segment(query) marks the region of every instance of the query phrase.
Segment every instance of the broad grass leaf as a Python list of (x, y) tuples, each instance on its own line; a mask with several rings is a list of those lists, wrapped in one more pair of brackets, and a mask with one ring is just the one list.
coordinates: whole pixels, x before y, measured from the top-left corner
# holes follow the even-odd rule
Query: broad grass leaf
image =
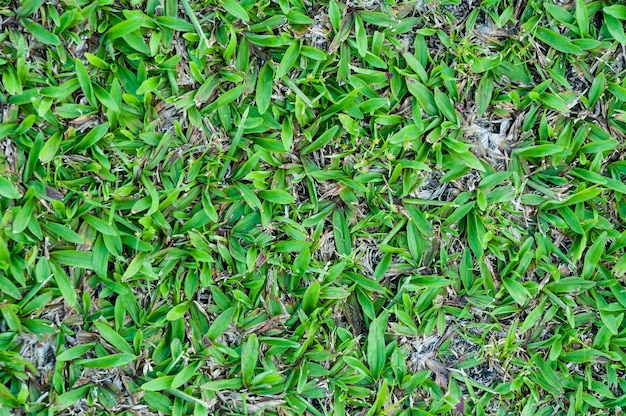
[(139, 31), (135, 31), (124, 35), (122, 38), (128, 45), (136, 51), (143, 55), (150, 56), (151, 52), (150, 48), (144, 39), (143, 35)]
[(253, 378), (259, 354), (259, 341), (256, 334), (252, 332), (244, 344), (242, 349), (241, 358), (241, 369), (244, 385), (250, 386)]
[(328, 7), (329, 20), (330, 20), (334, 32), (338, 32), (341, 24), (341, 12), (340, 8), (338, 4), (335, 0), (330, 0)]
[(262, 208), (261, 202), (258, 197), (256, 193), (247, 186), (242, 183), (236, 182), (235, 186), (240, 193), (245, 202), (251, 207), (261, 210)]
[(407, 52), (402, 54), (402, 55), (410, 69), (412, 69), (415, 74), (419, 77), (421, 82), (424, 83), (428, 82), (428, 75), (424, 68), (414, 55)]
[(93, 263), (92, 258), (93, 254), (87, 251), (71, 250), (55, 250), (50, 253), (50, 258), (52, 259), (60, 265), (67, 266), (75, 267), (83, 269), (93, 270)]
[(70, 242), (76, 244), (84, 244), (84, 239), (80, 235), (68, 227), (58, 223), (52, 222), (48, 222), (43, 226), (52, 232), (65, 241)]
[(584, 258), (583, 269), (581, 273), (581, 278), (588, 279), (592, 277), (593, 273), (598, 267), (600, 263), (601, 258), (605, 251), (605, 247), (607, 236), (607, 232), (605, 231), (598, 236), (596, 238), (594, 242), (588, 250)]
[(530, 296), (530, 294), (526, 288), (520, 283), (516, 280), (512, 278), (504, 277), (502, 280), (504, 286), (515, 302), (522, 306), (525, 304)]
[(38, 9), (42, 6), (44, 0), (24, 0), (19, 3), (21, 3), (19, 8), (17, 12), (17, 16), (21, 18), (28, 17), (34, 13)]
[(63, 135), (59, 132), (58, 132), (51, 135), (45, 142), (39, 153), (39, 161), (44, 164), (49, 163), (54, 159), (58, 152), (60, 148), (63, 141)]
[(551, 93), (544, 93), (540, 95), (540, 99), (543, 104), (548, 107), (556, 110), (561, 112), (565, 114), (569, 114), (569, 109), (564, 99), (560, 95)]
[(385, 275), (391, 264), (392, 260), (392, 253), (385, 253), (382, 258), (376, 267), (374, 271), (374, 277), (376, 281), (381, 281), (382, 279)]
[(238, 390), (243, 387), (242, 378), (235, 378), (233, 379), (228, 379), (211, 381), (206, 383), (201, 386), (203, 389), (211, 391), (232, 390)]
[(98, 143), (105, 135), (109, 131), (110, 124), (108, 121), (97, 126), (92, 129), (77, 143), (76, 148), (77, 151), (82, 151), (86, 149), (90, 148)]
[(149, 78), (142, 82), (138, 89), (136, 90), (136, 94), (141, 95), (152, 92), (156, 91), (161, 83), (163, 79), (159, 76), (155, 76)]
[(475, 201), (470, 201), (456, 208), (452, 214), (445, 220), (444, 225), (455, 223), (459, 221), (467, 215), (472, 209), (476, 203)]
[(608, 86), (608, 90), (619, 100), (623, 102), (626, 102), (626, 88), (625, 88), (619, 84), (614, 82), (609, 82)]
[(102, 337), (114, 347), (121, 351), (133, 355), (133, 349), (123, 337), (109, 326), (103, 322), (97, 321), (93, 324)]
[(154, 411), (158, 411), (164, 414), (169, 414), (172, 410), (172, 400), (165, 395), (154, 391), (144, 390), (142, 391), (144, 392), (142, 402), (148, 404), (150, 409)]
[[(0, 291), (13, 298), (14, 299), (22, 299), (22, 296), (18, 287), (9, 279), (3, 276), (0, 279)], [(2, 267), (8, 267), (8, 257), (4, 262), (4, 258), (2, 263), (6, 263)]]
[(311, 250), (307, 247), (299, 253), (294, 260), (293, 265), (293, 271), (296, 276), (302, 276), (308, 269), (311, 258)]
[(520, 333), (525, 333), (532, 328), (536, 326), (539, 322), (543, 314), (545, 314), (545, 306), (547, 299), (544, 297), (538, 305), (534, 307), (534, 308), (527, 316), (520, 328)]
[(13, 332), (18, 333), (22, 331), (22, 326), (21, 321), (17, 314), (18, 310), (18, 306), (11, 303), (4, 302), (0, 307), (0, 316), (2, 316), (4, 322), (9, 331)]
[(554, 144), (543, 144), (522, 148), (516, 148), (513, 153), (520, 156), (529, 157), (535, 157), (537, 158), (544, 157), (556, 154), (563, 152), (564, 148), (561, 146)]
[(354, 18), (355, 26), (355, 35), (358, 54), (363, 58), (367, 55), (368, 47), (367, 34), (363, 22), (360, 16), (357, 13)]
[(292, 252), (301, 252), (301, 251), (311, 247), (312, 243), (307, 241), (302, 241), (290, 239), (291, 240), (287, 240), (279, 241), (274, 244), (274, 250), (279, 253)]
[(325, 52), (319, 49), (310, 46), (304, 45), (302, 45), (300, 53), (301, 53), (301, 55), (315, 61), (323, 61), (327, 59), (328, 59), (328, 54)]
[(380, 315), (370, 324), (369, 333), (367, 339), (367, 347), (366, 354), (369, 367), (374, 378), (379, 379), (382, 373), (386, 360), (386, 353), (385, 349), (386, 345), (385, 340), (385, 336), (389, 315), (386, 311)]
[(106, 235), (113, 236), (119, 234), (115, 227), (100, 219), (89, 214), (85, 214), (82, 218), (87, 223), (99, 232)]
[(590, 348), (583, 348), (567, 352), (562, 352), (560, 357), (563, 362), (574, 363), (595, 363), (597, 360), (597, 355), (595, 350)]
[(150, 207), (145, 216), (151, 216), (157, 212), (159, 208), (159, 204), (160, 198), (157, 190), (153, 182), (143, 173), (140, 178), (141, 183), (143, 184), (150, 198), (151, 202)]
[(57, 265), (54, 261), (50, 261), (50, 267), (52, 272), (57, 286), (63, 297), (68, 305), (73, 308), (77, 308), (78, 306), (77, 298), (75, 290), (72, 283), (70, 279), (63, 269)]
[(588, 153), (598, 153), (607, 152), (614, 149), (619, 145), (619, 141), (615, 140), (594, 140), (587, 143), (580, 148), (581, 151)]
[(578, 55), (583, 55), (583, 50), (579, 47), (573, 44), (569, 38), (563, 35), (557, 33), (549, 29), (542, 27), (538, 27), (535, 33), (537, 38), (548, 45), (561, 52), (569, 54)]
[(206, 334), (207, 338), (212, 341), (216, 340), (220, 336), (221, 336), (231, 323), (236, 311), (236, 307), (230, 307), (222, 312), (222, 313), (215, 318)]
[(15, 216), (13, 220), (12, 228), (14, 233), (20, 233), (24, 231), (27, 227), (30, 221), (34, 219), (33, 214), (36, 204), (36, 199), (32, 198), (27, 200), (25, 204), (20, 207)]
[(582, 38), (586, 38), (589, 34), (589, 14), (587, 6), (584, 0), (575, 0), (575, 12), (577, 24)]
[(598, 187), (594, 185), (578, 192), (561, 201), (546, 201), (540, 205), (540, 209), (561, 207), (575, 205), (579, 203), (587, 201), (596, 197), (602, 192), (602, 188), (598, 188)]
[(252, 33), (244, 33), (249, 42), (255, 45), (263, 47), (279, 47), (291, 44), (290, 40), (280, 36), (272, 35), (264, 35)]
[(294, 39), (286, 50), (276, 71), (274, 78), (278, 80), (282, 79), (285, 75), (291, 71), (299, 57), (301, 44), (299, 39)]
[(609, 15), (619, 20), (626, 20), (626, 5), (615, 4), (610, 6), (606, 6), (602, 9), (604, 13)]
[(369, 292), (375, 292), (382, 293), (385, 291), (382, 285), (376, 281), (368, 278), (358, 273), (350, 271), (344, 271), (343, 275), (354, 282), (358, 285), (365, 290)]
[(93, 255), (92, 259), (94, 271), (98, 277), (102, 278), (106, 278), (108, 273), (108, 269), (109, 259), (110, 253), (106, 246), (104, 242), (104, 235), (99, 235), (93, 245)]
[(116, 354), (112, 354), (101, 357), (85, 359), (80, 359), (75, 361), (74, 363), (85, 368), (99, 368), (103, 369), (117, 367), (125, 367), (129, 363), (137, 358), (134, 354), (126, 353), (120, 353)]
[(356, 298), (361, 309), (363, 315), (367, 317), (368, 319), (373, 320), (376, 318), (376, 308), (372, 300), (368, 294), (361, 288), (357, 287), (355, 290)]
[(623, 256), (620, 260), (616, 262), (612, 269), (613, 272), (616, 277), (620, 278), (626, 275), (626, 256)]
[(498, 185), (511, 176), (512, 172), (508, 171), (503, 172), (495, 172), (490, 174), (486, 176), (481, 180), (479, 184), (479, 188), (487, 190), (494, 187)]
[(567, 207), (562, 207), (557, 209), (569, 227), (573, 231), (578, 234), (583, 235), (585, 234), (584, 228), (582, 226), (579, 219), (571, 208)]
[(23, 134), (27, 132), (32, 128), (34, 124), (37, 119), (37, 116), (33, 114), (29, 114), (31, 115), (26, 116), (18, 126), (13, 132), (16, 136), (17, 135)]
[(596, 286), (596, 282), (591, 281), (577, 277), (565, 277), (567, 278), (562, 278), (557, 282), (552, 282), (547, 284), (546, 287), (549, 290), (555, 293), (573, 293), (581, 291), (585, 291), (591, 288)]
[(111, 94), (106, 90), (97, 84), (93, 84), (93, 89), (96, 96), (100, 103), (104, 106), (106, 110), (110, 110), (114, 112), (118, 112), (120, 108), (118, 102), (112, 98)]
[(554, 389), (557, 393), (561, 394), (563, 391), (563, 386), (561, 380), (561, 375), (556, 372), (550, 365), (549, 363), (541, 359), (538, 354), (534, 359), (539, 371), (536, 375), (541, 377), (543, 380), (542, 387), (546, 388), (550, 390)]
[(620, 327), (624, 317), (624, 313), (617, 314), (600, 309), (599, 312), (600, 318), (605, 327), (606, 327), (613, 336), (617, 336), (620, 331)]
[(171, 388), (178, 388), (182, 386), (190, 380), (195, 376), (198, 376), (198, 371), (199, 367), (203, 365), (205, 361), (201, 360), (196, 363), (188, 364), (183, 370), (176, 374), (174, 378), (171, 382)]
[(247, 11), (242, 7), (238, 1), (234, 0), (221, 0), (222, 5), (227, 12), (246, 23), (250, 22), (250, 18)]
[(202, 193), (202, 202), (203, 208), (205, 212), (208, 217), (212, 222), (217, 223), (219, 219), (218, 215), (212, 202), (209, 195), (209, 191), (205, 189)]
[(90, 390), (94, 385), (90, 383), (70, 390), (60, 395), (56, 398), (57, 408), (59, 410), (63, 410), (68, 408), (76, 403), (88, 394)]
[(321, 148), (330, 142), (331, 139), (333, 139), (339, 130), (340, 126), (336, 125), (326, 130), (321, 136), (311, 143), (303, 148), (300, 152), (301, 155), (305, 155), (313, 152)]
[(302, 308), (305, 313), (310, 314), (317, 308), (319, 300), (320, 294), (320, 284), (318, 280), (314, 280), (307, 289), (303, 295)]
[(478, 108), (477, 113), (480, 118), (487, 110), (490, 104), (493, 93), (494, 87), (494, 81), (493, 76), (491, 72), (486, 72), (482, 76), (477, 88), (476, 93), (476, 101), (478, 104)]
[(191, 305), (191, 301), (186, 301), (177, 305), (171, 309), (170, 310), (166, 315), (166, 319), (169, 321), (175, 321), (183, 317), (190, 307)]
[(221, 106), (225, 106), (229, 104), (239, 98), (240, 98), (246, 87), (245, 85), (240, 85), (223, 93), (216, 101), (215, 103), (217, 107)]
[(194, 96), (193, 102), (198, 106), (203, 104), (211, 98), (214, 92), (217, 87), (219, 80), (215, 73), (207, 77), (204, 81), (200, 87), (196, 92)]
[(113, 40), (124, 36), (137, 30), (142, 27), (143, 23), (144, 23), (143, 19), (136, 17), (130, 19), (122, 21), (110, 27), (109, 30), (104, 34), (108, 39)]
[(90, 105), (94, 107), (97, 106), (95, 95), (94, 95), (89, 73), (87, 69), (83, 63), (79, 58), (74, 61), (74, 67), (78, 81)]
[(1, 124), (0, 125), (0, 139), (2, 139), (11, 135), (11, 134), (15, 134), (15, 132), (18, 126), (16, 123), (11, 123), (5, 122)]
[(437, 88), (435, 88), (434, 93), (434, 99), (437, 106), (441, 113), (449, 120), (454, 123), (458, 123), (458, 116), (451, 99)]
[(264, 114), (268, 109), (270, 105), (272, 92), (273, 88), (273, 78), (272, 67), (268, 60), (261, 69), (258, 76), (256, 93), (255, 97), (258, 109), (260, 114)]
[(336, 208), (333, 213), (332, 219), (334, 235), (335, 244), (337, 251), (340, 255), (350, 255), (352, 248), (352, 239), (348, 225), (344, 214), (342, 210), (338, 208)]
[(139, 389), (146, 391), (162, 391), (171, 388), (173, 380), (174, 380), (175, 376), (169, 375), (158, 377), (147, 382), (141, 385)]
[(10, 199), (17, 199), (22, 196), (12, 183), (4, 177), (0, 176), (0, 196)]
[(22, 21), (22, 23), (26, 28), (38, 41), (47, 45), (54, 46), (61, 46), (61, 40), (56, 34), (52, 33), (47, 30), (41, 25), (35, 22), (27, 20)]
[(89, 342), (91, 343), (81, 344), (77, 345), (65, 350), (60, 354), (56, 356), (56, 361), (71, 361), (79, 358), (86, 353), (92, 349), (96, 344), (96, 342)]
[(322, 113), (321, 118), (323, 120), (327, 120), (333, 115), (339, 112), (347, 110), (349, 107), (354, 105), (354, 101), (361, 92), (362, 87), (359, 87), (354, 89), (349, 93), (345, 95), (337, 102), (329, 107)]
[(548, 13), (557, 21), (561, 23), (570, 24), (574, 24), (574, 18), (570, 12), (565, 8), (561, 6), (548, 2), (544, 2), (543, 6)]
[(407, 287), (420, 288), (426, 287), (431, 288), (438, 288), (452, 285), (454, 282), (453, 280), (447, 279), (440, 276), (416, 276), (410, 279), (410, 283), (407, 284)]
[(294, 203), (295, 199), (290, 193), (284, 190), (276, 189), (272, 189), (270, 190), (263, 190), (258, 192), (258, 196), (264, 200), (274, 203), (283, 205), (290, 204)]
[(188, 22), (184, 20), (177, 17), (169, 16), (157, 16), (155, 19), (156, 23), (161, 26), (181, 32), (194, 32), (194, 26)]
[(432, 115), (436, 115), (439, 113), (436, 102), (432, 91), (423, 84), (413, 78), (407, 77), (406, 80), (406, 84), (409, 91), (417, 100), (422, 108), (427, 114)]
[(626, 35), (624, 31), (623, 23), (612, 15), (605, 12), (604, 15), (604, 21), (609, 32), (614, 39), (621, 44), (626, 44)]

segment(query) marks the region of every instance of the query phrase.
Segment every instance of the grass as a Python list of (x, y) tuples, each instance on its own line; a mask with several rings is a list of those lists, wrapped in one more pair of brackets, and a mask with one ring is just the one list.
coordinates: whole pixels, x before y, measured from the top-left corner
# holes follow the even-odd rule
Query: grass
[(12, 1), (3, 0), (0, 17), (0, 415), (266, 414), (271, 415), (572, 415), (619, 414), (626, 403), (626, 287), (626, 160), (625, 6), (614, 1), (394, 0), (284, 0)]

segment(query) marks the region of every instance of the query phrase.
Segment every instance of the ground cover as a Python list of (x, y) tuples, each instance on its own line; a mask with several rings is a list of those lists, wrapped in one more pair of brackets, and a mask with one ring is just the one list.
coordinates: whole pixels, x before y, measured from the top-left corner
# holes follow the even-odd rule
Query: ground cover
[(626, 216), (626, 80), (626, 5), (615, 1), (463, 0), (458, 1), (324, 0), (245, 0), (53, 1), (2, 1), (0, 21), (0, 415), (155, 414), (381, 415), (486, 415), (619, 414), (625, 404)]

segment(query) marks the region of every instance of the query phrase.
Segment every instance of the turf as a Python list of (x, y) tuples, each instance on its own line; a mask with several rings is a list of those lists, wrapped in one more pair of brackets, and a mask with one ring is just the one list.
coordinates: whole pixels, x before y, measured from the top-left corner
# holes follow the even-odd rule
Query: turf
[(0, 415), (380, 415), (570, 415), (619, 414), (626, 403), (626, 288), (626, 108), (625, 5), (615, 1), (463, 0), (285, 0), (1, 1), (0, 16)]

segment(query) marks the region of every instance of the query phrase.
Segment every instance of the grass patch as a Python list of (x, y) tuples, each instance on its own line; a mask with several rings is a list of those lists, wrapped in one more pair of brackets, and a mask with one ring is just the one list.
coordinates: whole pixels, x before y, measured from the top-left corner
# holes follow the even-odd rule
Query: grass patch
[(322, 1), (60, 1), (4, 2), (0, 15), (0, 415), (101, 414), (435, 415), (440, 414), (508, 415), (605, 414), (625, 406), (626, 214), (626, 88), (624, 58), (626, 7), (609, 1), (420, 0), (404, 2), (370, 0)]

